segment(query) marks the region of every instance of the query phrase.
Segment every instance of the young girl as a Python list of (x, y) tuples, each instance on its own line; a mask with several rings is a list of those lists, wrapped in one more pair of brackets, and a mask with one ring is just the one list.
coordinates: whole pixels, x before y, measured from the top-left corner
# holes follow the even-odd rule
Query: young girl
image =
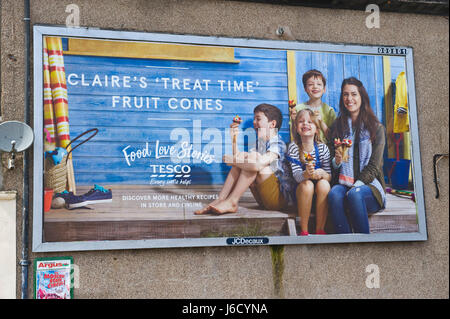
[[(316, 234), (325, 234), (324, 229), (328, 211), (327, 195), (330, 190), (331, 170), (329, 148), (319, 140), (319, 126), (313, 111), (309, 109), (302, 109), (296, 116), (293, 127), (293, 139), (288, 148), (288, 159), (290, 162), (293, 176), (298, 184), (296, 191), (298, 213), (300, 218), (301, 230), (300, 236), (309, 235), (308, 230), (308, 224), (314, 196), (315, 194), (316, 222)], [(307, 157), (311, 157), (309, 161)]]

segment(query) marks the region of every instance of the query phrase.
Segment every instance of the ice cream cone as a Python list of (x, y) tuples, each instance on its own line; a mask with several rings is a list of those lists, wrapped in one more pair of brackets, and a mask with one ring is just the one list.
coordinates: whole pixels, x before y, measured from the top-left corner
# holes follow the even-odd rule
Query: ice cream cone
[(242, 120), (240, 117), (241, 116), (236, 115), (233, 119), (233, 123), (240, 124), (241, 124)]
[(293, 101), (295, 100), (289, 100), (288, 102), (289, 108), (294, 108), (296, 105), (297, 104)]
[(344, 146), (340, 146), (340, 147), (342, 150), (342, 159), (344, 162), (348, 162), (349, 156), (348, 157), (348, 152), (349, 148)]
[(352, 146), (352, 141), (349, 139), (343, 139), (341, 144), (342, 150), (342, 157), (343, 161), (348, 162), (349, 158), (349, 155), (348, 155), (350, 147)]
[[(237, 152), (237, 134), (233, 134), (232, 141), (232, 149), (233, 157), (236, 156)], [(241, 117), (237, 115), (233, 118), (233, 123), (230, 125), (231, 129), (237, 128), (241, 123), (242, 121)]]
[(314, 165), (315, 163), (315, 161), (312, 155), (308, 153), (305, 153), (304, 156), (304, 158), (307, 164), (310, 165)]

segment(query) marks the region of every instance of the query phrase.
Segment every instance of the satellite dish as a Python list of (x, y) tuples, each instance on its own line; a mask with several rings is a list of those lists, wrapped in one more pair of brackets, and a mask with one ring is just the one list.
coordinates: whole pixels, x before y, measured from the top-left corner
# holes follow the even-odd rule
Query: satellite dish
[(33, 142), (34, 138), (34, 134), (32, 128), (26, 124), (22, 122), (16, 121), (7, 121), (0, 124), (0, 150), (7, 152), (21, 152), (25, 150), (30, 147)]

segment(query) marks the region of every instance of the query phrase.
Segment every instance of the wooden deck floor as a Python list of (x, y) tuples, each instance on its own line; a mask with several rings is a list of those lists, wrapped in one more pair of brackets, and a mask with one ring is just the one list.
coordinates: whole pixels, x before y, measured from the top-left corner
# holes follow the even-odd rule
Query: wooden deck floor
[[(113, 203), (91, 205), (73, 210), (61, 209), (53, 209), (44, 214), (44, 242), (61, 241), (148, 239), (181, 238), (221, 237), (240, 236), (263, 236), (296, 235), (298, 231), (295, 221), (296, 217), (295, 211), (286, 212), (270, 211), (260, 209), (248, 190), (241, 199), (238, 213), (218, 216), (214, 215), (194, 215), (193, 212), (212, 201), (220, 189), (216, 186), (204, 186), (184, 188), (174, 187), (104, 186), (113, 190)], [(417, 232), (416, 213), (415, 204), (410, 200), (389, 195), (386, 210), (371, 216), (369, 220), (372, 232)], [(88, 191), (89, 187), (79, 187), (78, 194), (82, 194)]]
[(417, 212), (415, 203), (410, 199), (387, 194), (386, 205), (385, 210), (369, 216), (369, 222), (371, 233), (390, 233), (413, 232), (418, 232)]

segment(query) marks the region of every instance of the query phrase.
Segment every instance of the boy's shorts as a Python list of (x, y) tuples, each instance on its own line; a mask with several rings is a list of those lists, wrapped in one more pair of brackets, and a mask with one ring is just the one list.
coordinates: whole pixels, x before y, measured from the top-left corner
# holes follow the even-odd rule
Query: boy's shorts
[(287, 203), (284, 197), (280, 191), (280, 184), (278, 178), (273, 174), (260, 184), (256, 184), (255, 189), (252, 189), (252, 192), (256, 191), (257, 194), (253, 193), (258, 203), (268, 210), (281, 210), (287, 207)]

